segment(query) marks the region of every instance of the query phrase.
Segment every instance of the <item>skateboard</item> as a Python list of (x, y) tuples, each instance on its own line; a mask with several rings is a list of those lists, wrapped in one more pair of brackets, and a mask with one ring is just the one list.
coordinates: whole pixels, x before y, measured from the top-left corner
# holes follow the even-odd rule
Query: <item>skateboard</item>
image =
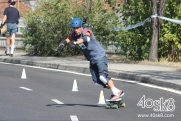
[[(122, 102), (123, 99), (118, 100), (120, 101), (111, 101), (110, 99), (106, 99), (107, 103), (108, 102), (110, 103), (106, 105), (106, 109), (117, 109), (121, 107), (126, 107), (126, 104)], [(112, 96), (111, 95), (111, 97), (112, 97)]]

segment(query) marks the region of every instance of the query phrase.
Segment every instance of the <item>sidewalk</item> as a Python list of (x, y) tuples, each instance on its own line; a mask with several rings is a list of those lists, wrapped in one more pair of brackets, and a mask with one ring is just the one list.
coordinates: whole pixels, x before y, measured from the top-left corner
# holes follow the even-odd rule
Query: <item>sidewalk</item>
[[(180, 90), (181, 92), (181, 72), (177, 71), (176, 67), (165, 66), (155, 65), (133, 64), (121, 63), (109, 62), (108, 66), (109, 70), (109, 76), (112, 77), (117, 78), (128, 79), (138, 81), (140, 82), (152, 84), (164, 87), (172, 88), (173, 89)], [(30, 56), (26, 56), (26, 53), (22, 51), (15, 51), (14, 57), (4, 56), (4, 52), (1, 48), (0, 51), (0, 62), (12, 63), (17, 64), (21, 64), (33, 66), (38, 66), (43, 67), (56, 69), (73, 71), (83, 73), (90, 74), (89, 69), (89, 62), (85, 60), (81, 59), (77, 59), (70, 57), (63, 58), (61, 57), (44, 57)]]

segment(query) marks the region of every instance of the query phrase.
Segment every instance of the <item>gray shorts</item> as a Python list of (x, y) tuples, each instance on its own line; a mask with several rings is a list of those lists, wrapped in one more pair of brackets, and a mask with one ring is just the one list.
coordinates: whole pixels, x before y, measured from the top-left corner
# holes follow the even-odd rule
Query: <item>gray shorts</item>
[(99, 78), (101, 73), (102, 74), (106, 74), (104, 75), (108, 76), (108, 61), (106, 57), (103, 57), (97, 60), (93, 60), (95, 61), (90, 62), (90, 71), (92, 76), (92, 80), (93, 80), (95, 84), (98, 84), (104, 87), (106, 86)]
[(17, 32), (17, 30), (18, 28), (16, 23), (7, 23), (7, 31), (5, 35), (7, 36), (11, 36), (12, 34), (16, 34)]

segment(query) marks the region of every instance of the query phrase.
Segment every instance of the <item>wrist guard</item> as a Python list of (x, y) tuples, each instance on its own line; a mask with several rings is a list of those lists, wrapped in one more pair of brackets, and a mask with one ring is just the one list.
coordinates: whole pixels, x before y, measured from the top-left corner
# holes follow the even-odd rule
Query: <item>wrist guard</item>
[(65, 46), (66, 46), (67, 43), (66, 40), (62, 40), (59, 45), (58, 47), (58, 51), (61, 52), (63, 51)]

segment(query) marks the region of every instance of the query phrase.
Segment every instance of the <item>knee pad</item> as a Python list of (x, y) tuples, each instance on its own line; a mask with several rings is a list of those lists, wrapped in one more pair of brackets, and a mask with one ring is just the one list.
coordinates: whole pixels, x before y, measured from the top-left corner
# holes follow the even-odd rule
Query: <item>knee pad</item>
[(106, 76), (108, 75), (102, 74), (101, 75), (100, 73), (99, 78), (104, 84), (107, 84), (109, 81), (110, 79)]

